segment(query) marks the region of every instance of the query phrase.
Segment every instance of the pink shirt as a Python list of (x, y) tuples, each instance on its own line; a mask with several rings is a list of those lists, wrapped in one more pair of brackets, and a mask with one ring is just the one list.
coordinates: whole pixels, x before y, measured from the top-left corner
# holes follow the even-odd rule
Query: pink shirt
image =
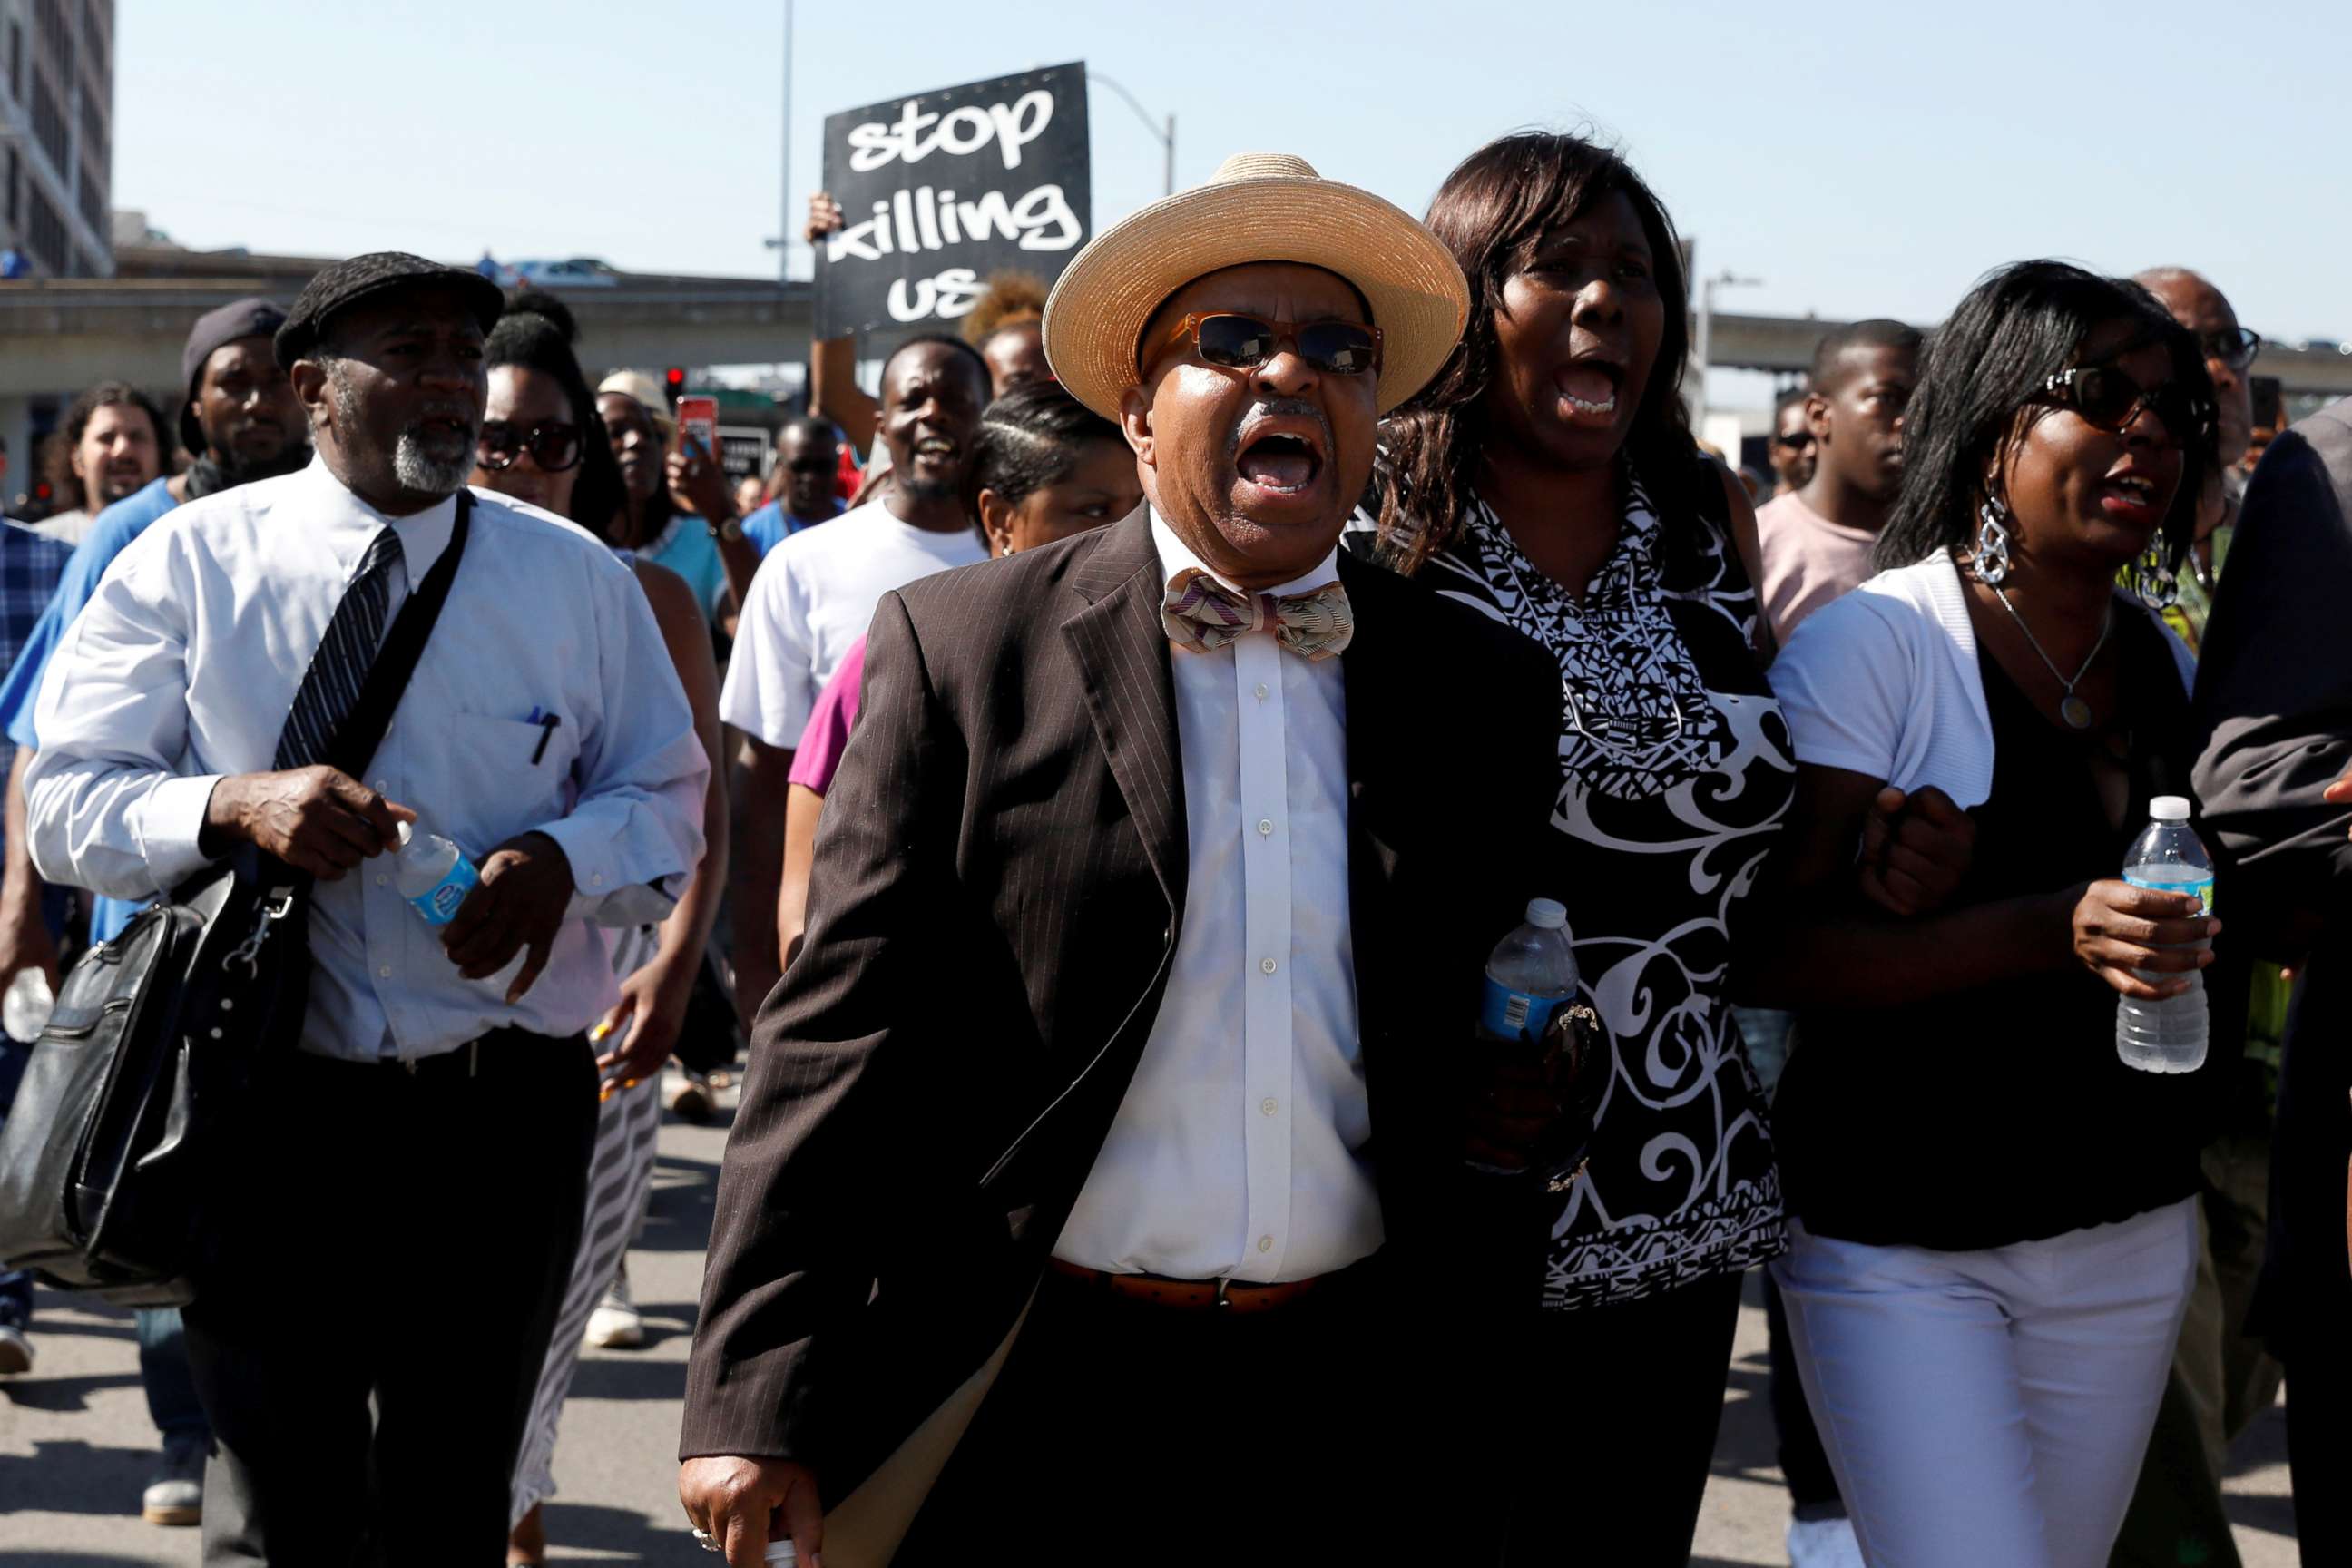
[(1762, 567), (1761, 601), (1776, 641), (1784, 647), (1796, 626), (1808, 616), (1874, 575), (1869, 559), (1878, 539), (1875, 532), (1839, 525), (1822, 518), (1792, 491), (1760, 507), (1757, 512)]
[(866, 640), (861, 635), (847, 649), (838, 668), (818, 696), (797, 748), (787, 780), (822, 795), (827, 793), (838, 767), (858, 710)]

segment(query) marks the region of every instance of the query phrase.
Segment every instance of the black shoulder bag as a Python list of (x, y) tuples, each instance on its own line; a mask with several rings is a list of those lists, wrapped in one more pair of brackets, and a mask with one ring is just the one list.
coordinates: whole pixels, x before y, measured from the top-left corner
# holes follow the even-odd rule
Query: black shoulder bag
[[(310, 876), (247, 847), (140, 913), (117, 939), (88, 951), (67, 975), (0, 1135), (0, 1258), (63, 1289), (87, 1291), (121, 1306), (180, 1305), (193, 1298), (186, 1275), (203, 1238), (209, 1145), (257, 1061), (299, 1040), (307, 1000)], [(328, 764), (362, 777), (382, 741), (446, 599), (467, 537), (471, 496), (461, 489), (450, 542), (396, 616), (356, 699), (328, 747)]]

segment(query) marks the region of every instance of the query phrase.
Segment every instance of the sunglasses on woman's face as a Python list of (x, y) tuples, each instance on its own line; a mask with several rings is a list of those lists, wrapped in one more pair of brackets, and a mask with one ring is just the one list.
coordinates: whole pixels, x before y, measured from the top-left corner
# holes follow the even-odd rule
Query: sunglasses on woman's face
[(2155, 414), (2174, 446), (2185, 445), (2191, 437), (2202, 439), (2210, 435), (2213, 422), (2213, 406), (2172, 381), (2147, 389), (2116, 366), (2073, 367), (2047, 378), (2043, 395), (2048, 402), (2071, 410), (2091, 426), (2112, 434), (2125, 433), (2143, 410)]
[(1265, 364), (1286, 344), (1318, 372), (1350, 375), (1375, 372), (1381, 363), (1382, 335), (1379, 328), (1348, 321), (1278, 322), (1241, 313), (1193, 313), (1185, 315), (1158, 345), (1162, 351), (1190, 337), (1196, 355), (1206, 363), (1223, 369), (1249, 371)]
[(523, 428), (505, 420), (489, 420), (481, 425), (478, 458), (481, 467), (496, 472), (509, 468), (527, 450), (541, 471), (559, 472), (577, 465), (582, 456), (581, 426), (569, 422), (546, 421)]
[(1775, 444), (1784, 448), (1795, 450), (1811, 447), (1816, 439), (1809, 429), (1801, 429), (1792, 432), (1777, 433), (1774, 438)]

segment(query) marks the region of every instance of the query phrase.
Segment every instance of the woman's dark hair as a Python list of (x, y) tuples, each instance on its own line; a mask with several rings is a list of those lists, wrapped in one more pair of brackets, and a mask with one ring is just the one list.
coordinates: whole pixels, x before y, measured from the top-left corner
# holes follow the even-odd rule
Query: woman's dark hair
[[(2133, 329), (2114, 354), (2160, 342), (2168, 352), (2176, 383), (2210, 407), (2214, 395), (2198, 342), (2144, 287), (2054, 260), (2029, 260), (2001, 268), (1983, 278), (1928, 339), (1905, 421), (1903, 480), (1897, 500), (1874, 548), (1874, 564), (1881, 570), (1914, 564), (1945, 547), (1962, 552), (1973, 544), (1990, 476), (2009, 451), (2052, 406), (2040, 401), (2049, 377), (2081, 364), (2088, 340), (2101, 329), (2123, 321)], [(2168, 564), (2177, 568), (2191, 544), (2203, 478), (2217, 458), (2210, 422), (2203, 433), (2180, 433), (2183, 460), (2180, 484), (2160, 529)]]
[(1013, 388), (988, 405), (982, 415), (963, 486), (962, 500), (967, 514), (978, 527), (980, 493), (991, 489), (1008, 504), (1016, 507), (1041, 488), (1062, 481), (1075, 469), (1086, 443), (1096, 441), (1125, 444), (1118, 425), (1085, 407), (1057, 382), (1037, 382)]
[(101, 507), (90, 505), (95, 475), (89, 485), (75, 476), (71, 464), (72, 456), (94, 415), (102, 407), (121, 405), (136, 406), (146, 414), (155, 435), (159, 474), (172, 474), (176, 448), (173, 430), (154, 401), (138, 388), (121, 381), (105, 380), (87, 388), (71, 402), (60, 422), (46, 464), (54, 505), (62, 510), (83, 507), (94, 512)]
[(1385, 551), (1410, 573), (1453, 539), (1469, 510), (1487, 437), (1483, 402), (1498, 372), (1500, 354), (1496, 321), (1506, 283), (1530, 261), (1546, 235), (1597, 203), (1622, 194), (1633, 206), (1650, 249), (1664, 322), (1657, 355), (1625, 442), (1626, 456), (1666, 519), (1687, 514), (1698, 482), (1721, 483), (1698, 463), (1679, 392), (1687, 353), (1688, 281), (1673, 222), (1654, 194), (1618, 153), (1576, 135), (1528, 130), (1504, 137), (1470, 154), (1448, 177), (1430, 205), (1425, 224), (1454, 254), (1468, 281), (1470, 302), (1465, 338), (1433, 381), (1386, 421), (1380, 516)]
[(561, 386), (581, 432), (582, 454), (571, 503), (571, 520), (604, 539), (614, 538), (614, 522), (624, 504), (624, 480), (596, 408), (595, 395), (587, 382), (573, 348), (578, 329), (568, 305), (541, 290), (518, 293), (487, 337), (484, 354), (485, 370), (509, 365), (547, 374)]

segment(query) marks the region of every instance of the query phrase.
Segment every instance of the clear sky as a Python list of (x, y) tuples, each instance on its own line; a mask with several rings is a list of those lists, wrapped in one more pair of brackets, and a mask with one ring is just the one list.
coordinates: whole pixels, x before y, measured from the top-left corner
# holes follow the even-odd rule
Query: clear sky
[[(2248, 324), (2277, 339), (2352, 338), (2352, 3), (2292, 0), (2251, 9), (2212, 4), (1882, 0), (1877, 4), (1586, 4), (1580, 0), (1261, 0), (1176, 5), (798, 1), (791, 110), (793, 206), (816, 186), (823, 116), (885, 98), (1076, 58), (1118, 79), (1157, 114), (1177, 115), (1179, 186), (1201, 180), (1234, 150), (1289, 151), (1419, 213), (1453, 163), (1488, 137), (1526, 124), (1595, 128), (1627, 150), (1696, 245), (1700, 269), (1763, 279), (1719, 296), (1724, 310), (1935, 320), (1989, 266), (2029, 255), (2063, 255), (2113, 272), (2178, 262), (2209, 272)], [(529, 7), (484, 0), (119, 0), (115, 199), (186, 244), (327, 255), (395, 246), (454, 259), (592, 255), (633, 270), (770, 275), (779, 216), (782, 0), (572, 0)], [(1161, 147), (1124, 102), (1099, 86), (1090, 95), (1097, 226), (1160, 195)]]

